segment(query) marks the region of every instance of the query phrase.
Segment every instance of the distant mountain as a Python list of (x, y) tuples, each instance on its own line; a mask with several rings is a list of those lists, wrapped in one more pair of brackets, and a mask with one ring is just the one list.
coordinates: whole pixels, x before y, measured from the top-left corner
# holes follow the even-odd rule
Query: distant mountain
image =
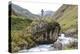
[(12, 10), (12, 15), (20, 16), (30, 18), (30, 19), (39, 18), (39, 16), (31, 13), (30, 11), (19, 6), (15, 4), (11, 3), (10, 5), (13, 5), (11, 6), (12, 8), (11, 12)]
[[(49, 17), (53, 16), (55, 12), (50, 10), (46, 10), (48, 11), (44, 11), (43, 14), (44, 17)], [(40, 14), (37, 15), (41, 16), (41, 12)]]
[(50, 11), (45, 11), (44, 14), (44, 16), (54, 16), (52, 15), (56, 12)]

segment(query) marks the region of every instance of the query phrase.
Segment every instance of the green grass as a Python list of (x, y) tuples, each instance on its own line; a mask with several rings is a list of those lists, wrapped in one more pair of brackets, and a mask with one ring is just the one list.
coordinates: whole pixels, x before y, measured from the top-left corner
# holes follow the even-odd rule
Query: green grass
[(21, 30), (25, 28), (30, 25), (30, 24), (32, 21), (32, 20), (25, 18), (27, 19), (20, 18), (22, 17), (12, 16), (11, 19), (11, 30)]

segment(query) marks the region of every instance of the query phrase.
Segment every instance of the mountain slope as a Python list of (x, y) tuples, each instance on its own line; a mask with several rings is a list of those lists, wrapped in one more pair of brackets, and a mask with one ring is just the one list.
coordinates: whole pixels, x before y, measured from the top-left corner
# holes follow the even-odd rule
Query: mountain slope
[(39, 16), (31, 13), (30, 11), (19, 6), (12, 3), (9, 5), (12, 5), (12, 15), (21, 16), (26, 18), (26, 17), (30, 19), (34, 19), (39, 18)]
[(77, 23), (78, 19), (77, 21), (78, 17), (78, 6), (76, 5), (70, 5), (64, 4), (64, 5), (60, 7), (56, 13), (55, 13), (53, 17), (60, 23), (62, 30), (62, 32), (69, 33), (67, 34), (72, 33), (76, 33), (78, 29), (77, 28), (78, 24)]

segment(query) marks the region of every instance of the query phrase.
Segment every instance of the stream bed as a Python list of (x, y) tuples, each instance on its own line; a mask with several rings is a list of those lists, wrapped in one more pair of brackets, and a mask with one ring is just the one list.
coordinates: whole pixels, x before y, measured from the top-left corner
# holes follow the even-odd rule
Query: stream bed
[[(28, 52), (38, 52), (49, 51), (62, 50), (66, 47), (72, 43), (74, 44), (78, 43), (78, 40), (75, 38), (69, 37), (65, 37), (64, 33), (63, 35), (62, 33), (61, 35), (54, 44), (45, 44), (37, 46), (33, 48), (20, 50), (19, 52), (22, 52), (20, 53), (25, 52), (23, 53)], [(75, 42), (77, 43), (74, 43)]]

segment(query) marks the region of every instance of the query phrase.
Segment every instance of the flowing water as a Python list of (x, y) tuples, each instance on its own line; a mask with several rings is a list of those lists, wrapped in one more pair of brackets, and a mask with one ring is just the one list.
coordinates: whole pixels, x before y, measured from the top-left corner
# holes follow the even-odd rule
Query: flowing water
[[(57, 48), (54, 47), (60, 44), (55, 45), (53, 44), (42, 44), (44, 45), (40, 45), (30, 49), (24, 49), (18, 52), (35, 52), (48, 51), (53, 51), (57, 49)], [(58, 46), (63, 48), (66, 47), (66, 45), (68, 45), (73, 42), (77, 42), (77, 39), (75, 38), (69, 37), (65, 37), (64, 33), (63, 35), (62, 33), (61, 35), (57, 40), (56, 42), (59, 43), (63, 44), (61, 45), (63, 46)]]

